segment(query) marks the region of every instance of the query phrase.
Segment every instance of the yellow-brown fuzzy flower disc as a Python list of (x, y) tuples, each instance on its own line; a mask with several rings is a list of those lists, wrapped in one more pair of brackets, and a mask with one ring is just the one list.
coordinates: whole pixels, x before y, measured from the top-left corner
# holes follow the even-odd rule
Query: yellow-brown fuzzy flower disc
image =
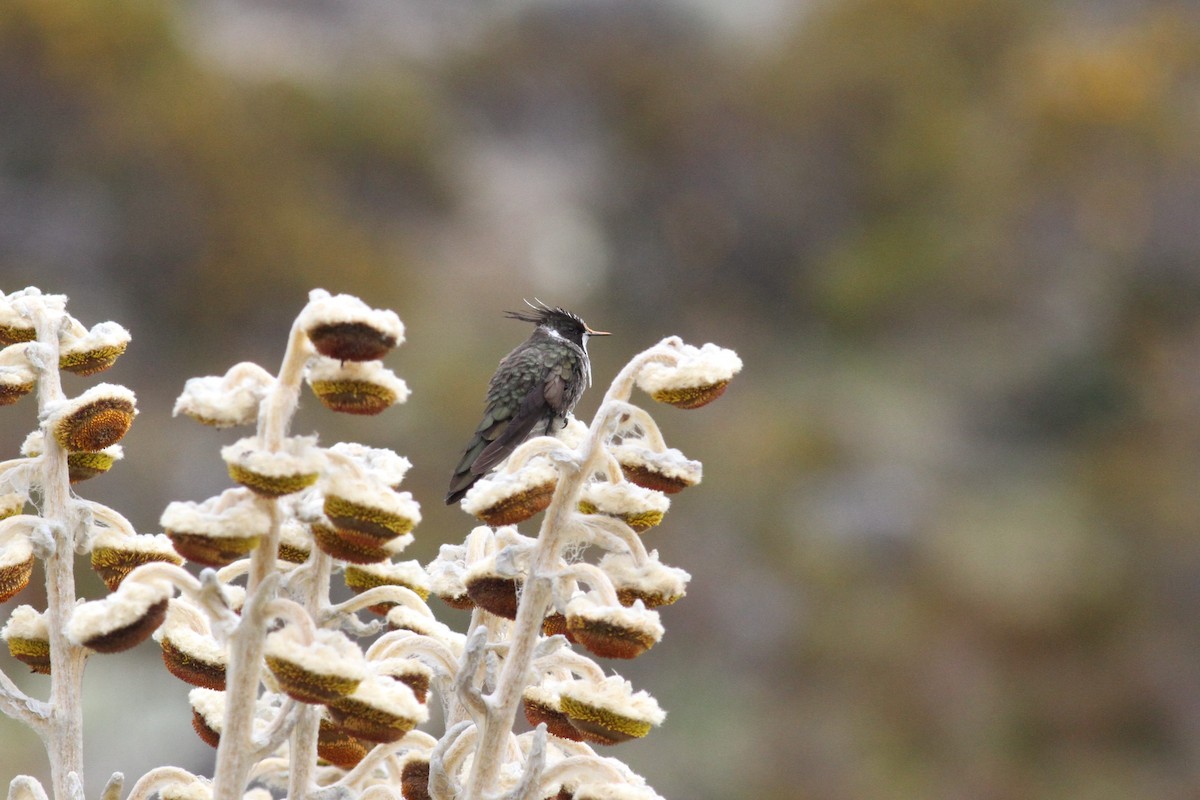
[(32, 341), (36, 340), (36, 331), (32, 324), (27, 321), (9, 317), (0, 323), (0, 346), (5, 346)]
[(519, 591), (521, 583), (518, 579), (496, 573), (493, 566), (484, 563), (472, 567), (468, 573), (465, 581), (468, 595), (475, 606), (498, 616), (512, 620), (516, 619)]
[(164, 664), (171, 674), (191, 685), (222, 691), (226, 688), (226, 677), (227, 667), (225, 663), (204, 658), (185, 648), (176, 638), (164, 637), (160, 642)]
[(33, 673), (50, 674), (51, 669), (50, 656), (49, 629), (44, 614), (27, 605), (20, 605), (13, 610), (0, 633), (0, 637), (4, 639), (13, 658), (27, 665)]
[(641, 532), (660, 523), (669, 507), (670, 500), (661, 492), (649, 490), (623, 480), (619, 483), (595, 482), (584, 485), (579, 502), (579, 512), (586, 514), (600, 514), (620, 519), (636, 532)]
[(164, 620), (172, 590), (170, 585), (161, 581), (138, 583), (126, 580), (119, 589), (103, 599), (84, 603), (73, 610), (65, 633), (72, 642), (102, 653), (116, 653), (132, 648), (149, 637)]
[(406, 758), (401, 771), (401, 790), (404, 800), (432, 800), (429, 791), (430, 763), (428, 757), (420, 754), (413, 754)]
[(365, 381), (344, 381), (313, 381), (310, 385), (314, 393), (325, 407), (337, 412), (365, 416), (377, 415), (397, 402), (395, 393), (378, 384)]
[(615, 674), (598, 683), (585, 680), (570, 680), (551, 683), (546, 689), (559, 693), (559, 707), (576, 729), (587, 741), (600, 744), (613, 744), (645, 736), (652, 727), (661, 723), (666, 716), (654, 699), (645, 692), (634, 693), (630, 684)]
[(408, 492), (400, 492), (368, 480), (355, 483), (340, 475), (332, 479), (326, 491), (323, 510), (330, 523), (345, 534), (360, 534), (366, 541), (382, 543), (408, 533), (421, 521), (419, 506)]
[(660, 623), (658, 614), (637, 603), (633, 608), (601, 605), (593, 596), (581, 595), (571, 600), (566, 611), (567, 629), (576, 640), (597, 657), (631, 659), (642, 654), (660, 640), (665, 631)]
[(338, 361), (370, 361), (379, 359), (403, 340), (404, 326), (393, 311), (372, 309), (355, 296), (343, 295), (331, 296), (323, 290), (313, 290), (310, 294), (310, 301), (298, 317), (297, 324), (304, 329), (317, 352)]
[(192, 724), (195, 731), (202, 741), (214, 748), (218, 747), (224, 718), (225, 692), (221, 691), (199, 687), (191, 690), (187, 696), (193, 712)]
[(716, 400), (724, 393), (730, 381), (726, 380), (698, 386), (670, 388), (656, 391), (651, 395), (656, 401), (686, 410), (690, 410), (702, 407)]
[(81, 451), (68, 453), (67, 457), (69, 482), (73, 484), (96, 477), (109, 471), (114, 464), (123, 457), (123, 450), (120, 445), (113, 445), (100, 451), (92, 452)]
[(228, 658), (225, 648), (215, 640), (209, 631), (207, 617), (200, 611), (181, 598), (169, 601), (166, 619), (152, 636), (160, 645), (165, 666), (171, 674), (191, 685), (221, 691), (225, 689)]
[(128, 331), (115, 322), (104, 322), (98, 324), (88, 331), (74, 325), (60, 337), (60, 350), (59, 365), (62, 370), (85, 376), (95, 374), (111, 367), (126, 350), (131, 337)]
[(525, 689), (522, 696), (523, 712), (530, 725), (535, 727), (541, 723), (546, 723), (548, 734), (573, 741), (583, 741), (585, 737), (570, 722), (567, 716), (560, 710), (558, 693), (549, 691), (539, 685), (532, 685)]
[(333, 721), (351, 736), (373, 742), (386, 743), (396, 741), (429, 717), (425, 707), (417, 701), (411, 689), (401, 682), (377, 678), (363, 681), (353, 693), (330, 704), (328, 708)]
[(292, 437), (285, 439), (277, 450), (271, 450), (264, 447), (258, 437), (247, 437), (221, 449), (221, 454), (226, 463), (230, 477), (236, 482), (261, 496), (275, 498), (302, 491), (316, 483), (322, 464), (322, 459), (319, 449), (315, 447), (315, 437)]
[(356, 766), (365, 756), (369, 750), (368, 746), (358, 739), (349, 735), (326, 716), (322, 716), (319, 722), (317, 752), (319, 758), (342, 769), (349, 770)]
[(6, 519), (21, 513), (24, 509), (27, 499), (23, 493), (15, 492), (8, 492), (10, 493), (0, 494), (0, 520)]
[(391, 659), (385, 664), (376, 667), (376, 673), (381, 676), (389, 677), (406, 685), (410, 688), (418, 702), (423, 704), (427, 702), (428, 694), (433, 678), (433, 670), (429, 667), (415, 658), (406, 659)]
[(339, 412), (360, 415), (375, 415), (395, 404), (404, 402), (410, 394), (406, 384), (378, 361), (356, 362), (342, 362), (331, 360), (322, 360), (311, 366), (306, 378), (315, 395), (326, 407)]
[[(0, 407), (14, 404), (22, 397), (30, 393), (36, 385), (36, 377), (32, 370), (26, 365), (20, 364), (0, 364)], [(0, 353), (0, 359), (5, 359), (8, 353)]]
[(636, 440), (631, 440), (614, 447), (610, 451), (619, 463), (626, 480), (644, 488), (669, 494), (673, 494), (700, 482), (702, 475), (701, 462), (686, 459), (680, 451), (673, 449), (658, 451), (643, 446)]
[(84, 376), (89, 376), (105, 370), (112, 366), (120, 355), (124, 354), (127, 344), (110, 346), (65, 352), (60, 355), (60, 368), (65, 371)]
[[(108, 471), (115, 462), (123, 458), (123, 448), (119, 445), (112, 445), (98, 451), (80, 451), (67, 453), (68, 479), (72, 484), (95, 477)], [(32, 459), (44, 453), (44, 437), (41, 430), (30, 432), (21, 446), (21, 454)]]
[(365, 323), (349, 322), (318, 325), (307, 331), (318, 353), (333, 359), (348, 361), (367, 361), (379, 359), (397, 344), (396, 339)]
[(599, 565), (612, 582), (622, 605), (631, 606), (639, 600), (649, 609), (675, 603), (685, 595), (691, 576), (684, 570), (664, 565), (659, 561), (657, 551), (651, 551), (647, 559), (639, 564), (629, 553), (610, 553), (600, 560)]
[(265, 660), (281, 689), (296, 700), (312, 704), (323, 704), (333, 702), (352, 693), (363, 679), (366, 669), (361, 651), (340, 632), (328, 630), (318, 630), (314, 641), (306, 642), (296, 626), (289, 625), (267, 636), (265, 647)]
[(461, 501), (463, 510), (491, 526), (495, 527), (520, 523), (543, 511), (551, 502), (557, 484), (558, 472), (545, 458), (536, 458), (514, 472), (499, 472), (481, 479), (474, 484)]
[(130, 537), (114, 530), (107, 529), (93, 537), (91, 545), (91, 566), (100, 576), (110, 591), (116, 591), (125, 577), (137, 567), (147, 563), (162, 562), (181, 566), (184, 562), (172, 546), (171, 540), (163, 534), (138, 534)]
[(27, 535), (17, 534), (7, 539), (0, 548), (0, 602), (5, 602), (18, 594), (29, 584), (33, 571), (35, 560), (31, 544)]
[(735, 352), (710, 343), (698, 348), (674, 340), (672, 345), (677, 355), (673, 363), (651, 362), (642, 367), (637, 376), (637, 385), (658, 401), (685, 409), (699, 408), (720, 397), (730, 381), (742, 368), (742, 362)]
[[(395, 586), (410, 589), (424, 601), (430, 596), (430, 582), (428, 576), (416, 560), (398, 563), (387, 562), (369, 565), (348, 565), (343, 575), (347, 587), (358, 594), (380, 586)], [(395, 606), (396, 602), (381, 602), (368, 607), (374, 613), (385, 616), (391, 608)]]
[(61, 446), (69, 452), (87, 451), (91, 452), (100, 451), (115, 444), (127, 433), (137, 412), (133, 393), (124, 387), (108, 384), (99, 384), (54, 410), (47, 422), (48, 428)]
[(342, 531), (323, 521), (309, 521), (308, 525), (318, 548), (334, 558), (358, 565), (375, 564), (388, 560), (405, 549), (413, 540), (413, 536), (409, 534), (385, 541), (374, 539), (353, 531)]
[(177, 552), (189, 561), (213, 567), (224, 566), (249, 554), (257, 545), (261, 537), (269, 532), (270, 518), (253, 500), (253, 496), (247, 489), (231, 489), (201, 503), (176, 501), (169, 504), (160, 518), (160, 523)]

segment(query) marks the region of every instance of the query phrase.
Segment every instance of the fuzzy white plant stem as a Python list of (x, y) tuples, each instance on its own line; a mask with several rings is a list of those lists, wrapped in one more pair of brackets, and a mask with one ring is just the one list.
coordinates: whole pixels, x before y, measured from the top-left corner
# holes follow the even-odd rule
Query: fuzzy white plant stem
[(678, 339), (670, 338), (634, 357), (614, 379), (591, 425), (578, 462), (560, 461), (558, 486), (544, 517), (530, 563), (503, 667), (495, 690), (483, 698), (488, 711), (482, 720), (469, 778), (460, 800), (484, 800), (485, 792), (496, 785), (508, 740), (523, 691), (529, 682), (530, 670), (543, 619), (552, 599), (554, 574), (558, 569), (561, 548), (578, 503), (578, 498), (585, 482), (605, 462), (604, 442), (610, 435), (642, 367), (653, 361), (669, 362), (677, 359)]
[(49, 800), (43, 787), (35, 778), (25, 775), (19, 775), (13, 779), (9, 786), (8, 800)]
[[(260, 591), (275, 592), (276, 582), (266, 582), (266, 577), (275, 571), (282, 516), (277, 500), (261, 498), (257, 500), (270, 515), (270, 530), (252, 553), (247, 588), (246, 609), (230, 640), (230, 653), (227, 681), (225, 718), (218, 748), (213, 789), (213, 800), (239, 800), (247, 783), (252, 763), (253, 749), (251, 745), (253, 717), (263, 660), (266, 613), (251, 613), (250, 609), (264, 607), (255, 602)], [(258, 436), (263, 447), (273, 450), (280, 448), (297, 405), (304, 367), (312, 352), (309, 340), (298, 323), (294, 322), (277, 379), (263, 402), (258, 421)]]
[[(289, 750), (291, 765), (287, 798), (294, 800), (305, 800), (313, 786), (313, 768), (316, 761), (320, 714), (320, 707), (305, 703), (297, 711), (296, 724), (292, 731)], [(311, 554), (313, 573), (310, 580), (304, 583), (306, 591), (300, 602), (311, 626), (311, 620), (320, 616), (321, 605), (328, 602), (332, 561), (330, 556), (315, 546)]]
[[(71, 798), (83, 775), (82, 681), (87, 652), (84, 648), (69, 641), (66, 635), (67, 623), (76, 601), (74, 571), (75, 545), (80, 519), (73, 509), (68, 472), (67, 455), (49, 428), (45, 425), (43, 451), (40, 457), (41, 516), (48, 523), (54, 544), (44, 563), (47, 598), (47, 619), (50, 641), (51, 687), (49, 725), (43, 728), (35, 728), (43, 737), (51, 767), (52, 796), (57, 800)], [(28, 301), (39, 345), (34, 361), (38, 371), (39, 418), (44, 419), (53, 408), (64, 401), (59, 370), (59, 332), (66, 319), (65, 312), (48, 310), (39, 296)]]
[(145, 774), (135, 783), (126, 800), (148, 800), (155, 795), (160, 794), (162, 789), (174, 786), (181, 786), (194, 783), (199, 784), (204, 783), (201, 779), (184, 769), (172, 766), (164, 766), (153, 769)]

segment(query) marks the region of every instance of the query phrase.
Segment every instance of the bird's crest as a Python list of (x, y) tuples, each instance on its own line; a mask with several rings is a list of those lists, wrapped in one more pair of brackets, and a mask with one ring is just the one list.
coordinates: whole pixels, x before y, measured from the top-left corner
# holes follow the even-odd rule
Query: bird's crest
[(590, 335), (609, 335), (608, 332), (596, 331), (590, 328), (579, 315), (566, 310), (561, 307), (550, 307), (535, 297), (533, 302), (525, 300), (526, 305), (531, 308), (533, 312), (519, 311), (509, 311), (504, 314), (508, 318), (531, 323), (541, 326), (548, 326), (555, 329), (572, 328)]

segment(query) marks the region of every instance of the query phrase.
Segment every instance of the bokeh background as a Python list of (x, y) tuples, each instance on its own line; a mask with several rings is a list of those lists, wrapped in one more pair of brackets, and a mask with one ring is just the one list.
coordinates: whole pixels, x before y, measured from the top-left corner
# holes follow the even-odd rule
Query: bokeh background
[[(410, 555), (427, 562), (441, 542), (462, 540), (472, 522), (441, 502), (450, 468), (475, 423), (494, 363), (528, 332), (500, 315), (529, 296), (570, 307), (615, 336), (592, 343), (596, 382), (603, 387), (628, 357), (669, 333), (737, 348), (747, 367), (720, 403), (694, 412), (657, 411), (669, 443), (705, 463), (704, 485), (683, 494), (647, 543), (695, 576), (686, 600), (664, 612), (668, 635), (647, 657), (616, 667), (670, 710), (664, 728), (615, 750), (668, 798), (952, 799), (1195, 798), (1200, 768), (1200, 9), (1185, 0), (526, 0), (4, 0), (0, 5), (0, 290), (33, 286), (70, 296), (70, 310), (87, 325), (112, 318), (133, 331), (131, 349), (105, 377), (137, 391), (141, 412), (115, 471), (77, 488), (153, 533), (170, 499), (201, 500), (229, 486), (217, 450), (237, 436), (169, 415), (184, 381), (248, 359), (275, 368), (292, 318), (313, 286), (355, 294), (404, 318), (409, 341), (387, 361), (414, 389), (410, 402), (375, 419), (335, 418), (307, 399), (294, 429), (396, 449), (416, 464), (407, 483), (426, 513)], [(151, 643), (89, 664), (86, 756), (90, 794), (116, 769), (133, 778), (163, 762), (209, 772), (213, 755), (190, 731), (185, 686), (166, 674)], [(47, 772), (39, 742), (9, 720), (0, 720), (0, 779)], [(9, 458), (36, 421), (29, 403), (2, 410), (0, 444)], [(40, 696), (47, 684), (2, 654), (3, 668)], [(601, 392), (594, 389), (578, 410), (589, 417)], [(95, 381), (67, 377), (71, 393)]]

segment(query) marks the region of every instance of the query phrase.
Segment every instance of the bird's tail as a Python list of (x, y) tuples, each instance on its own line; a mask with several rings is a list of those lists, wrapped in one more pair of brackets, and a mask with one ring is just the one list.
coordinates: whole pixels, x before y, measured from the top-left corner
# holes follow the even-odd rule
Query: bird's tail
[(445, 501), (448, 506), (459, 501), (476, 482), (481, 478), (483, 473), (474, 470), (473, 466), (483, 449), (487, 446), (488, 442), (485, 438), (477, 434), (467, 446), (452, 476)]

